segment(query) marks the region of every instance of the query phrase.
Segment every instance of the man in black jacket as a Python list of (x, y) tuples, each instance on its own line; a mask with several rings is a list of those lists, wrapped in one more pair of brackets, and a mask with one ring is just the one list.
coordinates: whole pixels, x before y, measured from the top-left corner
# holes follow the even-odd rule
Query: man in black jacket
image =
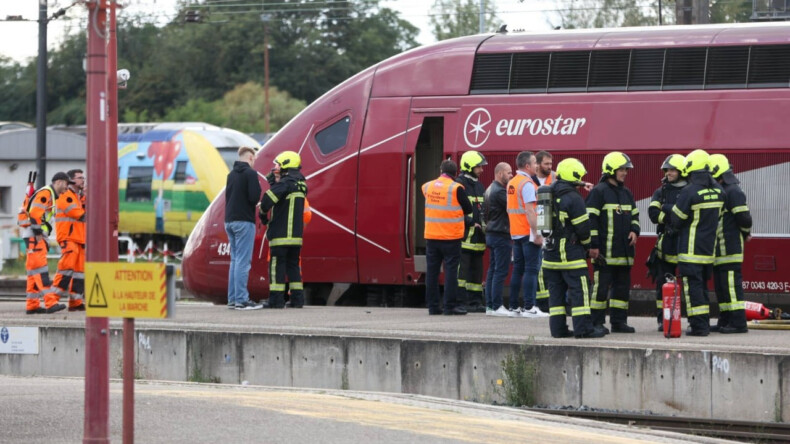
[(489, 250), (490, 258), (485, 287), (486, 309), (486, 315), (508, 317), (509, 311), (503, 304), (503, 290), (511, 262), (512, 246), (507, 209), (507, 196), (506, 185), (513, 175), (511, 166), (504, 162), (497, 164), (494, 171), (495, 179), (485, 192), (484, 199), (483, 220), (486, 225), (485, 241)]
[(745, 241), (749, 240), (752, 220), (745, 194), (738, 185), (739, 181), (734, 174), (727, 158), (722, 154), (715, 154), (710, 157), (712, 176), (724, 190), (725, 200), (718, 228), (713, 271), (714, 286), (719, 304), (720, 313), (717, 325), (713, 329), (723, 333), (748, 333), (742, 284), (742, 266)]
[[(266, 233), (271, 250), (271, 261), (269, 265), (270, 277), (270, 291), (268, 304), (264, 304), (264, 308), (284, 308), (285, 278), (287, 274), (291, 297), (290, 304), (291, 308), (302, 308), (304, 303), (303, 286), (299, 261), (301, 252), (304, 224), (303, 217), (305, 201), (308, 192), (305, 178), (300, 171), (301, 165), (300, 155), (293, 151), (284, 151), (275, 158), (275, 169), (266, 177), (271, 187), (264, 194), (261, 201), (260, 214), (262, 223), (269, 226)], [(280, 172), (279, 182), (275, 180), (275, 170)], [(271, 219), (266, 215), (272, 210)]]
[(241, 147), (238, 151), (239, 160), (234, 163), (233, 169), (227, 176), (225, 195), (225, 227), (229, 242), (231, 259), (228, 280), (228, 308), (240, 310), (258, 309), (262, 307), (250, 300), (247, 286), (255, 234), (255, 208), (261, 194), (261, 189), (256, 171), (251, 168), (256, 154), (254, 149), (250, 147)]

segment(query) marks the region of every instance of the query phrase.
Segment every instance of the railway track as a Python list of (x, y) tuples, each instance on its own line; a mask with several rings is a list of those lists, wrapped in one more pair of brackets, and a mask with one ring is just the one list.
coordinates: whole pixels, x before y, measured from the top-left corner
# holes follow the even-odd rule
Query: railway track
[(698, 418), (620, 413), (611, 413), (596, 411), (588, 411), (566, 410), (539, 408), (530, 408), (531, 411), (563, 416), (589, 419), (652, 429), (702, 436), (757, 443), (790, 443), (790, 424), (746, 421), (732, 421)]

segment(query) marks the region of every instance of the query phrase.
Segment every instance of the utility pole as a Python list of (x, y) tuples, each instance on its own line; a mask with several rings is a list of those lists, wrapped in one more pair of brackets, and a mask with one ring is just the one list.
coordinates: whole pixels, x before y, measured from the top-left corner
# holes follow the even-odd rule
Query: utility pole
[[(112, 190), (110, 176), (117, 175), (117, 162), (110, 166), (107, 139), (107, 108), (108, 104), (107, 79), (107, 41), (108, 35), (107, 18), (108, 0), (92, 0), (87, 2), (88, 12), (88, 23), (86, 114), (87, 133), (86, 172), (88, 188), (95, 191), (90, 196), (91, 209), (87, 214), (86, 262), (111, 262), (117, 260), (117, 255), (113, 257), (111, 244), (116, 241), (111, 230), (111, 195), (118, 192), (116, 188)], [(105, 317), (85, 317), (85, 391), (83, 444), (109, 444), (109, 320)], [(91, 303), (92, 288), (86, 288), (86, 305)]]
[(662, 26), (663, 24), (662, 13), (662, 0), (658, 0), (658, 22), (659, 26)]
[(264, 131), (267, 137), (270, 130), (269, 92), (269, 73), (268, 30), (268, 24), (271, 19), (271, 14), (261, 14), (260, 17), (264, 25), (264, 97), (265, 101), (264, 106)]
[(709, 7), (708, 0), (678, 0), (676, 3), (676, 10), (677, 24), (706, 24), (710, 22), (709, 15)]
[(47, 0), (39, 0), (39, 17), (38, 21), (39, 29), (37, 71), (37, 89), (36, 93), (37, 113), (36, 121), (37, 137), (36, 151), (37, 159), (37, 168), (38, 174), (37, 179), (36, 188), (40, 188), (44, 186), (46, 182), (46, 110), (47, 106), (46, 95), (47, 88), (46, 87), (47, 63), (48, 56), (47, 51), (47, 26), (48, 22), (47, 13)]
[(480, 0), (479, 3), (479, 33), (482, 33), (481, 34), (485, 32), (485, 0)]

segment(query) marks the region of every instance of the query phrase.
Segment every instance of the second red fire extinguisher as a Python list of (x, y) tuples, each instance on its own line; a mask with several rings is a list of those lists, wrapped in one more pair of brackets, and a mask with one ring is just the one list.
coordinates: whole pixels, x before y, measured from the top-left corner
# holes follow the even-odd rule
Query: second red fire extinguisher
[(681, 303), (680, 286), (675, 277), (667, 274), (667, 281), (662, 287), (663, 317), (663, 329), (665, 338), (675, 338), (681, 336)]

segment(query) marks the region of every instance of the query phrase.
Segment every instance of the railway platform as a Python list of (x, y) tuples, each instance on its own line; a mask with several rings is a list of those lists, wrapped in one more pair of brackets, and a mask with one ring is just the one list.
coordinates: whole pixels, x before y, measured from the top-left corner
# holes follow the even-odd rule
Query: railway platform
[[(504, 381), (523, 377), (534, 389), (534, 403), (551, 406), (577, 406), (693, 417), (790, 423), (790, 352), (786, 332), (757, 330), (744, 334), (664, 339), (652, 318), (629, 318), (636, 334), (611, 334), (601, 339), (554, 339), (549, 336), (548, 319), (500, 318), (476, 314), (464, 316), (429, 316), (426, 309), (354, 307), (307, 307), (300, 309), (238, 311), (202, 302), (177, 303), (174, 319), (136, 321), (136, 373), (140, 379), (205, 382), (416, 394), (484, 403), (505, 402)], [(84, 376), (84, 313), (25, 316), (22, 301), (0, 302), (0, 326), (33, 327), (39, 333), (39, 354), (0, 354), (0, 374), (18, 376)], [(111, 376), (121, 375), (121, 319), (111, 319)], [(505, 363), (520, 359), (523, 364), (521, 373), (508, 372)]]

